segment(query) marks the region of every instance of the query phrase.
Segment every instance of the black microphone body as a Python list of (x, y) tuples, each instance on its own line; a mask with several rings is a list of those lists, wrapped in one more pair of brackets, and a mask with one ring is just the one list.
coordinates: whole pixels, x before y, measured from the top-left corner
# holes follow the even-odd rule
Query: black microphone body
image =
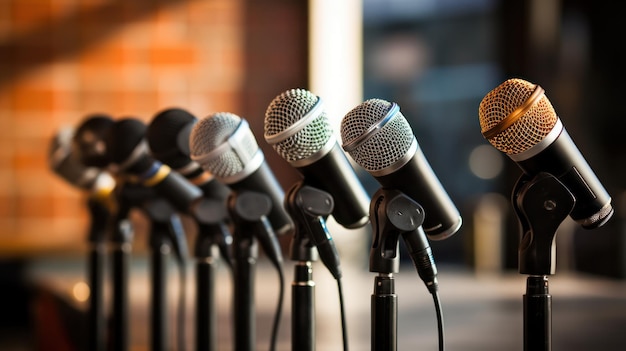
[(430, 236), (436, 236), (448, 231), (452, 228), (458, 229), (459, 223), (459, 213), (438, 179), (419, 146), (415, 153), (406, 164), (392, 173), (385, 175), (373, 177), (385, 188), (399, 190), (418, 203), (427, 210), (423, 225), (424, 231)]
[(117, 120), (108, 133), (106, 141), (107, 150), (113, 163), (117, 165), (119, 172), (133, 176), (144, 186), (154, 188), (156, 192), (168, 200), (180, 211), (187, 212), (200, 201), (203, 192), (183, 176), (171, 170), (169, 166), (165, 165), (153, 158), (150, 154), (144, 139), (146, 126), (142, 121), (132, 118)]
[(338, 223), (346, 228), (351, 229), (362, 227), (369, 221), (367, 209), (370, 200), (363, 189), (362, 185), (356, 176), (352, 167), (338, 144), (335, 145), (328, 154), (314, 163), (309, 165), (298, 167), (297, 168), (304, 177), (305, 183), (311, 186), (327, 192), (332, 195), (335, 200), (335, 205), (332, 215)]
[(516, 160), (517, 165), (527, 174), (535, 175), (541, 172), (548, 172), (561, 181), (576, 198), (576, 202), (570, 216), (574, 220), (581, 223), (583, 227), (589, 229), (601, 226), (612, 216), (605, 213), (610, 210), (611, 198), (565, 129), (564, 127), (558, 137), (548, 146), (537, 154), (525, 160)]
[(277, 233), (283, 234), (293, 227), (291, 219), (286, 213), (283, 206), (284, 197), (284, 193), (280, 185), (269, 166), (266, 162), (262, 162), (258, 169), (242, 180), (227, 185), (235, 192), (243, 192), (247, 191), (258, 192), (264, 194), (270, 198), (272, 205), (269, 213), (267, 216), (272, 226)]

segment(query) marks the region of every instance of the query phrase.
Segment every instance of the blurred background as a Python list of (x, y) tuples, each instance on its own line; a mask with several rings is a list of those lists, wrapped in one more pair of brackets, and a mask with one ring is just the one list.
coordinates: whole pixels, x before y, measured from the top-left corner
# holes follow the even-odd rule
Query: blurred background
[[(0, 300), (0, 348), (8, 350), (55, 349), (28, 336), (43, 328), (37, 316), (41, 293), (32, 286), (55, 286), (55, 294), (65, 295), (80, 312), (87, 297), (70, 292), (83, 280), (89, 218), (85, 206), (85, 195), (51, 172), (47, 155), (52, 136), (62, 127), (78, 125), (89, 113), (105, 113), (116, 118), (134, 116), (148, 123), (158, 111), (168, 107), (183, 107), (200, 118), (219, 111), (228, 111), (247, 119), (281, 185), (287, 190), (299, 177), (262, 139), (264, 112), (272, 99), (285, 90), (301, 86), (324, 98), (329, 115), (337, 126), (346, 112), (367, 98), (381, 98), (398, 103), (438, 177), (461, 211), (464, 223), (460, 231), (450, 239), (431, 243), (442, 275), (463, 272), (462, 277), (495, 276), (516, 277), (519, 233), (509, 202), (511, 190), (520, 173), (518, 166), (486, 142), (480, 133), (477, 108), (484, 95), (508, 78), (517, 77), (541, 85), (574, 141), (614, 199), (615, 215), (604, 227), (590, 231), (566, 220), (557, 233), (557, 274), (614, 284), (611, 293), (626, 292), (622, 282), (626, 275), (626, 261), (622, 203), (626, 147), (624, 111), (622, 107), (625, 54), (621, 47), (626, 33), (617, 3), (575, 0), (345, 0), (264, 0), (134, 0), (5, 0), (0, 2)], [(367, 269), (369, 235), (366, 227), (361, 234), (343, 233), (341, 228), (331, 227), (347, 266), (362, 274), (367, 291), (371, 277)], [(626, 326), (626, 302), (611, 298), (612, 320), (595, 315), (607, 331)], [(512, 321), (521, 322), (519, 302), (525, 284), (516, 279), (509, 302), (513, 304)], [(146, 251), (142, 221), (139, 215), (134, 247), (138, 258)], [(356, 169), (371, 195), (379, 186), (371, 176)], [(575, 303), (582, 315), (607, 299)], [(623, 349), (626, 338), (612, 343), (605, 338), (603, 350)], [(360, 312), (368, 313), (369, 291)], [(519, 344), (519, 334), (502, 347)], [(509, 334), (522, 333), (516, 323)]]

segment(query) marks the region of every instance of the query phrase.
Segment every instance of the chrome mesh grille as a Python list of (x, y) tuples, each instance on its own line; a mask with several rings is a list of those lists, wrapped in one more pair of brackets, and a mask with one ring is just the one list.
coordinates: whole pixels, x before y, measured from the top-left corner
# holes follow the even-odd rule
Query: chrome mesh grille
[[(301, 89), (292, 89), (282, 93), (273, 100), (268, 107), (265, 114), (264, 127), (264, 132), (266, 139), (289, 130), (296, 123), (305, 117), (312, 109), (317, 102), (319, 98), (307, 90)], [(291, 136), (281, 141), (270, 144), (277, 153), (284, 159), (289, 162), (305, 159), (320, 151), (329, 140), (333, 133), (332, 127), (329, 122), (325, 111), (322, 109), (318, 116), (313, 116), (310, 122), (305, 124), (301, 129)]]
[[(190, 147), (192, 156), (197, 157), (208, 154), (220, 145), (226, 143), (239, 126), (242, 120), (239, 116), (226, 112), (219, 112), (202, 119), (195, 124), (190, 135)], [(227, 178), (242, 172), (245, 166), (245, 158), (242, 158), (240, 154), (242, 152), (247, 155), (253, 155), (257, 152), (259, 148), (252, 132), (248, 129), (243, 135), (244, 137), (237, 144), (239, 153), (230, 147), (220, 154), (211, 159), (198, 162), (203, 168), (219, 178)]]
[[(408, 122), (400, 111), (393, 118), (374, 135), (349, 153), (352, 158), (362, 167), (369, 172), (382, 170), (394, 164), (406, 155), (415, 138), (412, 130)], [(376, 124), (385, 116), (392, 106), (390, 102), (380, 99), (370, 99), (359, 105), (345, 115), (341, 123), (341, 134), (343, 145), (348, 144), (367, 132), (369, 128)]]

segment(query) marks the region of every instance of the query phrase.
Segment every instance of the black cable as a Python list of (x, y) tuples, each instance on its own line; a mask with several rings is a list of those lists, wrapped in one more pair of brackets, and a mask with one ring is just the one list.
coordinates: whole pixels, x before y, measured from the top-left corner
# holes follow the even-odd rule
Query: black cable
[(278, 267), (279, 281), (279, 295), (272, 329), (271, 336), (270, 346), (269, 351), (276, 351), (276, 346), (281, 317), (282, 317), (282, 310), (284, 295), (284, 275), (283, 270)]
[(347, 327), (344, 298), (343, 289), (343, 285), (341, 279), (337, 279), (338, 290), (339, 294), (340, 307), (341, 321), (342, 326), (343, 348), (344, 351), (348, 351), (348, 340)]
[(436, 291), (432, 293), (437, 316), (438, 333), (439, 351), (444, 351), (445, 348), (444, 343), (444, 326), (442, 309), (439, 295)]

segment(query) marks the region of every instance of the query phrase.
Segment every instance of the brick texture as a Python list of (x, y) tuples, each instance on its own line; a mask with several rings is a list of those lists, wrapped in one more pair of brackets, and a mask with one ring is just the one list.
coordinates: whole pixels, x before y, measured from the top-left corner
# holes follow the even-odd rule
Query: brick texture
[[(75, 126), (90, 113), (103, 112), (115, 117), (135, 116), (148, 123), (157, 111), (174, 106), (185, 108), (200, 118), (217, 111), (231, 111), (249, 120), (260, 145), (267, 151), (262, 135), (263, 114), (272, 98), (287, 88), (306, 85), (306, 2), (234, 0), (180, 1), (172, 0), (150, 1), (9, 0), (0, 2), (0, 255), (4, 256), (75, 251), (85, 248), (89, 220), (85, 206), (85, 194), (53, 173), (47, 161), (48, 146), (55, 133), (64, 126)], [(281, 172), (276, 175), (285, 185), (292, 181), (294, 174)], [(273, 164), (277, 159), (265, 151)]]

